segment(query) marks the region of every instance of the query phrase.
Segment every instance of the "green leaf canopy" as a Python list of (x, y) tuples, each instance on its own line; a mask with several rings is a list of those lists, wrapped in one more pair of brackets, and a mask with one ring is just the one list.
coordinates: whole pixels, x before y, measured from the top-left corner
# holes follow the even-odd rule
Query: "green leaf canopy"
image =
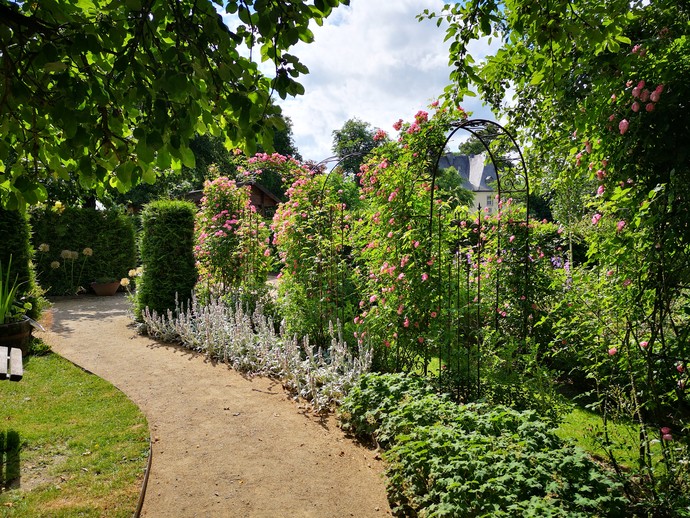
[[(211, 134), (224, 140), (226, 147), (242, 147), (250, 153), (260, 144), (270, 149), (274, 130), (284, 126), (271, 96), (275, 91), (281, 98), (304, 93), (296, 78), (309, 71), (287, 50), (299, 41), (313, 41), (309, 25), (312, 20), (319, 24), (340, 4), (349, 4), (348, 0), (311, 1), (245, 0), (236, 1), (206, 0), (157, 1), (153, 0), (43, 0), (36, 2), (0, 1), (0, 205), (16, 209), (46, 199), (45, 181), (50, 178), (77, 179), (85, 187), (100, 190), (109, 185), (123, 191), (142, 181), (153, 183), (159, 170), (195, 165), (188, 143), (197, 134)], [(273, 77), (268, 77), (259, 70), (258, 60), (275, 63)]]

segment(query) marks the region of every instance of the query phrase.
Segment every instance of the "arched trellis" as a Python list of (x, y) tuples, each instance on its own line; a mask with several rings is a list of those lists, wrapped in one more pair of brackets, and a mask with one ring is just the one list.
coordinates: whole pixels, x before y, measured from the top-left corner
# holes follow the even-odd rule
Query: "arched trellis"
[[(346, 318), (347, 299), (350, 295), (347, 288), (347, 276), (342, 264), (346, 259), (345, 217), (346, 209), (341, 203), (339, 207), (324, 207), (326, 190), (329, 186), (329, 182), (344, 161), (350, 158), (364, 156), (364, 153), (351, 153), (343, 156), (331, 156), (313, 165), (310, 169), (313, 173), (330, 167), (323, 181), (318, 198), (314, 201), (318, 214), (326, 218), (321, 232), (317, 233), (318, 245), (317, 269), (315, 282), (318, 286), (319, 306), (319, 315), (321, 331), (318, 338), (323, 339), (327, 336), (327, 331), (334, 318), (343, 323)], [(328, 242), (328, 246), (323, 246), (324, 242)]]
[[(482, 269), (487, 261), (482, 256), (485, 246), (482, 241), (482, 221), (489, 216), (482, 210), (481, 202), (476, 206), (477, 242), (461, 241), (460, 222), (450, 222), (457, 227), (456, 248), (443, 260), (441, 237), (445, 220), (436, 206), (436, 184), (440, 162), (448, 145), (459, 131), (467, 132), (481, 143), (486, 155), (481, 174), (483, 181), (489, 180), (496, 193), (497, 213), (492, 221), (495, 237), (495, 255), (487, 259), (495, 261), (493, 276), (493, 328), (499, 334), (501, 317), (507, 314), (501, 304), (505, 298), (501, 264), (506, 254), (511, 256), (512, 277), (516, 274), (515, 269), (519, 269), (519, 286), (515, 288), (515, 280), (511, 279), (513, 285), (511, 289), (518, 292), (516, 307), (511, 310), (520, 312), (520, 340), (529, 334), (530, 278), (529, 199), (529, 180), (523, 156), (516, 140), (505, 128), (496, 122), (483, 119), (464, 119), (451, 124), (450, 131), (436, 155), (431, 174), (431, 192), (428, 219), (429, 242), (438, 247), (437, 290), (447, 306), (446, 317), (450, 337), (454, 328), (455, 344), (439, 342), (437, 354), (442, 368), (444, 359), (453, 356), (447, 351), (454, 346), (457, 359), (461, 347), (465, 347), (464, 378), (466, 384), (473, 380), (472, 387), (465, 386), (465, 394), (461, 394), (461, 387), (457, 387), (460, 397), (480, 396), (481, 390), (481, 372), (483, 333), (485, 320), (482, 316)], [(522, 230), (519, 240), (504, 235), (504, 223), (502, 215), (505, 203), (518, 198), (524, 205), (524, 220), (518, 223)], [(493, 166), (492, 178), (486, 177), (484, 167), (487, 163)], [(439, 381), (442, 382), (442, 369), (438, 368)], [(461, 291), (463, 272), (466, 280)], [(427, 356), (424, 367), (425, 373), (429, 360)], [(471, 287), (471, 280), (475, 281), (473, 291)], [(432, 238), (437, 234), (437, 242)]]

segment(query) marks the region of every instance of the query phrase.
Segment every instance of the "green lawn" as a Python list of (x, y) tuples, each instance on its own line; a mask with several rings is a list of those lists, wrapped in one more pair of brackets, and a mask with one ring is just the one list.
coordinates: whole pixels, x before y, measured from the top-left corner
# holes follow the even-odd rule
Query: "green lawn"
[(4, 517), (60, 517), (83, 516), (131, 517), (137, 505), (148, 454), (148, 426), (145, 418), (136, 406), (121, 392), (105, 381), (80, 369), (55, 354), (25, 358), (24, 378), (18, 382), (0, 381), (0, 450), (2, 454), (0, 476), (0, 515)]

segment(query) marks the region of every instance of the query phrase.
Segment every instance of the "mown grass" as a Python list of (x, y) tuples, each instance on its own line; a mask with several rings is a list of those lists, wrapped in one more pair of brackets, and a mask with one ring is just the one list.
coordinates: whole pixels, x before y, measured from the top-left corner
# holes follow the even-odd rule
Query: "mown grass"
[(137, 407), (121, 392), (105, 381), (82, 370), (52, 352), (41, 356), (31, 356), (26, 359), (24, 378), (18, 382), (0, 381), (0, 450), (2, 454), (0, 476), (0, 515), (4, 517), (71, 517), (75, 516), (130, 517), (136, 509), (148, 454), (148, 426), (145, 418)]
[[(563, 420), (556, 432), (561, 438), (570, 440), (600, 460), (610, 462), (609, 450), (613, 455), (616, 461), (623, 469), (635, 469), (639, 463), (640, 426), (636, 423), (616, 421), (609, 421), (607, 425), (607, 434), (604, 433), (604, 425), (601, 415), (587, 410), (578, 406), (573, 406), (572, 411), (564, 416)], [(655, 461), (660, 460), (662, 454), (660, 444), (653, 444), (652, 453)]]

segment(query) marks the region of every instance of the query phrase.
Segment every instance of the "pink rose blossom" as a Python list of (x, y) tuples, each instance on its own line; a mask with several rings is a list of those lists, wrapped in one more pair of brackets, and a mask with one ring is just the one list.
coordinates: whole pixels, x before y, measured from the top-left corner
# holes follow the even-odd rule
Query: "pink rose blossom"
[(632, 111), (636, 113), (639, 112), (640, 108), (640, 104), (636, 101), (632, 103), (631, 107)]
[(650, 101), (654, 102), (658, 102), (660, 98), (660, 93), (656, 90), (650, 94)]
[(622, 119), (624, 120), (621, 120), (618, 127), (621, 135), (625, 134), (629, 127), (629, 123), (626, 119)]
[(645, 89), (640, 93), (640, 99), (642, 102), (646, 102), (649, 100), (650, 94), (649, 90)]
[(604, 185), (600, 185), (597, 190), (597, 196), (599, 196), (603, 195), (605, 191), (605, 187)]
[(604, 179), (606, 175), (605, 171), (601, 170), (597, 170), (596, 175), (598, 180), (600, 180), (600, 181)]
[(393, 124), (393, 128), (397, 131), (399, 131), (401, 128), (404, 120), (400, 119)]
[(620, 220), (617, 224), (617, 232), (619, 232), (625, 227), (626, 223), (624, 220)]
[(597, 213), (593, 215), (592, 220), (592, 225), (597, 225), (602, 216), (601, 214)]
[(639, 345), (643, 348), (647, 348), (648, 346), (648, 341), (641, 341)]
[(651, 102), (645, 106), (645, 110), (648, 112), (650, 112), (654, 111), (655, 107), (655, 104)]
[(429, 277), (427, 273), (423, 273), (421, 277), (422, 279), (422, 281), (424, 281), (428, 280)]
[(609, 349), (608, 352), (609, 355), (612, 356), (618, 353), (617, 348), (613, 347)]

